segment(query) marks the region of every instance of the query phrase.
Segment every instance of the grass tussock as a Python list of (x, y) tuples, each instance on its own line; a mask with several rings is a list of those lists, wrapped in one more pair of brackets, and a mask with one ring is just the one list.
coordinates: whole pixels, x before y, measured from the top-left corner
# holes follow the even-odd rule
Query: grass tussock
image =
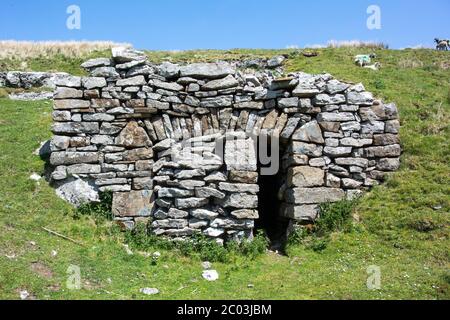
[(356, 205), (358, 200), (345, 200), (335, 203), (326, 203), (320, 206), (320, 216), (313, 226), (309, 226), (297, 225), (293, 227), (287, 241), (286, 248), (286, 252), (289, 254), (291, 247), (301, 245), (308, 249), (319, 252), (325, 250), (328, 244), (331, 240), (332, 233), (337, 232), (349, 232), (353, 230), (352, 212)]
[(125, 234), (125, 240), (130, 247), (136, 249), (151, 252), (155, 250), (168, 250), (179, 253), (183, 256), (204, 261), (214, 262), (229, 263), (239, 257), (247, 258), (253, 260), (266, 252), (269, 243), (267, 237), (263, 232), (259, 232), (252, 241), (244, 240), (240, 242), (234, 241), (221, 245), (201, 234), (197, 234), (186, 240), (173, 240), (151, 234), (148, 229), (148, 226), (144, 224), (138, 224), (136, 228), (130, 231)]
[(116, 43), (109, 41), (45, 41), (41, 42), (35, 41), (26, 41), (4, 40), (0, 42), (0, 59), (25, 59), (41, 57), (49, 58), (55, 55), (61, 55), (73, 58), (86, 56), (96, 51), (101, 51), (110, 49), (116, 46), (122, 46), (131, 47), (131, 44), (121, 43)]
[(358, 48), (379, 49), (388, 49), (389, 45), (385, 43), (382, 42), (372, 41), (350, 40), (329, 40), (326, 47), (334, 49), (339, 48)]

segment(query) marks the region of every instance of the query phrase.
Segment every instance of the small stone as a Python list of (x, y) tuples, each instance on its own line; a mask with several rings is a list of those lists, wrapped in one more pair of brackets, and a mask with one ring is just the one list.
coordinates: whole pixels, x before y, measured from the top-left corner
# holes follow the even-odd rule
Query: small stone
[(57, 86), (68, 87), (72, 87), (77, 88), (81, 87), (81, 77), (73, 76), (66, 74), (60, 74), (55, 78), (54, 83)]
[(345, 197), (345, 193), (343, 190), (336, 188), (322, 188), (299, 188), (291, 189), (287, 190), (286, 195), (286, 199), (289, 203), (300, 204), (316, 204), (330, 202), (336, 202), (343, 199)]
[(185, 218), (189, 216), (189, 213), (186, 211), (181, 210), (174, 208), (170, 208), (167, 215), (170, 218), (176, 219), (180, 219)]
[(209, 210), (203, 209), (196, 209), (191, 211), (191, 215), (196, 218), (200, 220), (211, 220), (215, 218), (219, 215), (217, 212), (214, 212)]
[(341, 104), (346, 102), (346, 99), (344, 95), (340, 94), (331, 95), (325, 94), (318, 94), (313, 100), (313, 104), (320, 106)]
[(254, 210), (243, 209), (239, 210), (236, 210), (231, 212), (231, 215), (236, 218), (239, 219), (259, 219), (259, 215), (257, 210)]
[(189, 228), (196, 229), (201, 229), (208, 226), (209, 225), (209, 221), (205, 220), (195, 219), (197, 218), (191, 218), (193, 219), (189, 219)]
[(342, 184), (344, 188), (349, 189), (356, 189), (362, 186), (363, 184), (364, 183), (353, 179), (345, 178), (342, 179)]
[(167, 90), (174, 91), (180, 91), (184, 89), (184, 87), (175, 82), (172, 82), (172, 83), (160, 81), (155, 79), (154, 81), (153, 79), (153, 84), (155, 87)]
[(63, 180), (67, 178), (67, 173), (66, 166), (59, 166), (52, 172), (51, 177), (51, 179), (56, 181)]
[(52, 152), (50, 159), (50, 163), (55, 166), (62, 165), (78, 164), (82, 163), (86, 164), (87, 163), (97, 163), (99, 159), (99, 154), (96, 152)]
[(272, 58), (267, 61), (267, 66), (270, 68), (276, 68), (282, 66), (282, 65), (286, 58), (285, 57), (280, 55), (281, 56), (276, 56)]
[(364, 152), (365, 156), (369, 158), (373, 158), (378, 157), (382, 158), (387, 157), (399, 157), (401, 154), (401, 146), (397, 144), (398, 145), (393, 145), (374, 147), (370, 147), (365, 149)]
[(292, 139), (295, 140), (320, 144), (322, 144), (326, 141), (324, 141), (320, 127), (316, 121), (311, 121), (300, 128), (293, 134)]
[(397, 120), (390, 120), (385, 122), (385, 132), (388, 133), (394, 134), (398, 134), (400, 129), (400, 122)]
[(376, 134), (373, 139), (373, 143), (375, 146), (386, 145), (391, 145), (398, 144), (400, 143), (400, 139), (398, 135), (394, 134)]
[(175, 178), (180, 179), (191, 179), (195, 177), (202, 177), (206, 175), (206, 172), (202, 169), (196, 169), (192, 170), (184, 170), (180, 171), (175, 174)]
[(297, 97), (292, 97), (290, 98), (285, 98), (279, 99), (278, 103), (278, 107), (281, 108), (287, 108), (298, 107), (299, 103), (299, 98)]
[(288, 205), (281, 211), (281, 215), (284, 217), (292, 219), (296, 221), (303, 222), (311, 222), (315, 221), (317, 217), (319, 212), (319, 208), (318, 205)]
[(226, 196), (225, 195), (224, 193), (212, 188), (206, 187), (199, 187), (195, 188), (195, 193), (196, 197), (203, 198), (208, 198), (213, 197), (218, 199), (222, 199)]
[(328, 82), (326, 86), (326, 92), (333, 95), (333, 94), (340, 93), (346, 91), (349, 87), (350, 85), (340, 82), (336, 80), (332, 80)]
[(78, 99), (83, 97), (83, 91), (78, 89), (63, 87), (57, 87), (55, 92), (54, 99)]
[(377, 164), (376, 166), (377, 170), (388, 171), (395, 171), (399, 169), (400, 165), (400, 160), (397, 158), (385, 158), (383, 159), (379, 159)]
[(176, 199), (175, 200), (175, 206), (179, 209), (187, 209), (196, 208), (204, 206), (208, 204), (208, 199), (204, 198), (188, 198), (180, 199), (182, 198), (178, 198)]
[(204, 181), (208, 183), (209, 182), (223, 182), (227, 181), (227, 178), (225, 174), (221, 172), (214, 172), (204, 178)]
[(96, 77), (101, 77), (115, 79), (119, 78), (120, 76), (119, 74), (114, 67), (99, 67), (94, 69), (90, 72), (91, 76)]
[(159, 290), (155, 288), (144, 288), (140, 289), (140, 292), (145, 295), (154, 295), (159, 294)]
[[(230, 177), (230, 181), (232, 182), (239, 183), (256, 184), (258, 181), (258, 174), (257, 172), (249, 171), (237, 171), (233, 170), (229, 172)], [(226, 180), (227, 179), (223, 180), (226, 181)]]
[(187, 190), (174, 188), (160, 188), (158, 192), (158, 196), (162, 198), (170, 198), (187, 197), (195, 195), (193, 194), (195, 193), (191, 190)]
[(359, 148), (367, 145), (371, 145), (373, 142), (373, 140), (371, 139), (361, 139), (349, 138), (345, 138), (340, 140), (340, 144), (343, 146), (355, 147), (359, 147)]
[(323, 147), (315, 144), (308, 144), (303, 142), (293, 141), (291, 146), (292, 150), (292, 152), (300, 155), (304, 155), (312, 157), (318, 157), (322, 156), (323, 151)]
[(116, 85), (119, 86), (123, 87), (128, 86), (137, 86), (146, 85), (147, 83), (145, 80), (144, 76), (140, 75), (138, 76), (137, 76), (125, 79), (121, 79), (116, 82)]
[(127, 125), (122, 131), (116, 139), (116, 144), (120, 146), (129, 147), (143, 147), (150, 146), (151, 142), (145, 130), (141, 127), (140, 127), (136, 121), (130, 121)]
[(114, 216), (119, 217), (143, 217), (150, 216), (153, 206), (152, 200), (153, 196), (153, 192), (149, 190), (144, 190), (140, 191), (120, 192), (114, 193), (113, 197), (112, 212)]
[(385, 127), (385, 123), (381, 121), (370, 121), (368, 122), (364, 122), (361, 127), (361, 133), (364, 134), (384, 133)]
[(293, 96), (303, 98), (308, 98), (313, 97), (320, 92), (316, 85), (315, 85), (313, 81), (307, 80), (309, 81), (300, 81), (296, 88), (292, 91)]
[(255, 101), (247, 101), (245, 102), (235, 103), (234, 106), (235, 109), (247, 109), (260, 110), (264, 109), (264, 104), (263, 102)]
[(61, 100), (55, 100), (54, 103), (54, 108), (55, 110), (74, 109), (86, 109), (90, 108), (90, 101), (74, 99), (65, 99)]
[(324, 179), (325, 173), (322, 169), (305, 166), (301, 166), (297, 167), (293, 167), (288, 170), (288, 178), (287, 182), (289, 187), (295, 186), (296, 187), (316, 187), (324, 185)]
[(96, 67), (100, 67), (109, 66), (111, 65), (111, 60), (108, 58), (98, 58), (96, 59), (91, 59), (87, 61), (82, 64), (81, 65), (82, 68), (89, 69)]
[(146, 57), (144, 52), (139, 51), (129, 48), (121, 46), (122, 47), (115, 47), (111, 49), (113, 59), (117, 62), (120, 63), (125, 63), (130, 62), (134, 60), (144, 60)]
[(210, 227), (203, 231), (203, 235), (204, 234), (209, 237), (216, 238), (224, 234), (225, 230), (220, 228), (214, 228)]
[(234, 183), (230, 183), (222, 182), (220, 183), (219, 184), (219, 189), (223, 191), (230, 192), (244, 193), (245, 192), (253, 194), (257, 194), (259, 191), (259, 186), (256, 184), (250, 184)]
[(347, 93), (347, 102), (348, 104), (357, 105), (370, 106), (373, 104), (374, 100), (373, 96), (371, 93), (367, 92), (362, 92), (360, 93), (358, 92), (351, 91)]
[(319, 123), (320, 122), (342, 122), (353, 121), (355, 120), (355, 116), (351, 113), (346, 112), (334, 113), (330, 113), (324, 112), (319, 114), (317, 118)]
[(30, 293), (26, 290), (22, 290), (19, 292), (19, 296), (21, 300), (26, 300), (30, 297)]
[(228, 75), (228, 76), (222, 79), (214, 80), (211, 81), (206, 83), (202, 88), (204, 90), (218, 90), (231, 88), (235, 87), (239, 85), (239, 83), (232, 75)]
[(107, 86), (107, 84), (105, 78), (101, 77), (85, 77), (87, 78), (82, 78), (82, 82), (83, 86), (84, 87), (89, 90), (91, 89), (98, 88), (102, 88)]
[[(233, 96), (221, 96), (217, 97), (205, 98), (200, 102), (200, 106), (204, 108), (219, 108), (228, 107), (232, 106), (233, 102)], [(234, 108), (237, 108), (236, 104)]]
[(330, 157), (340, 157), (349, 155), (352, 151), (352, 148), (350, 147), (325, 147), (324, 150), (324, 154)]
[(83, 204), (91, 202), (99, 202), (99, 196), (98, 192), (95, 187), (87, 182), (80, 179), (76, 179), (70, 180), (69, 181), (65, 181), (56, 188), (56, 194), (61, 198), (67, 201), (77, 207)]
[(251, 195), (243, 193), (233, 193), (225, 198), (223, 205), (225, 208), (230, 207), (238, 209), (250, 209), (257, 208), (258, 204), (258, 196), (256, 195)]
[(205, 280), (210, 281), (215, 281), (219, 279), (219, 275), (217, 271), (215, 270), (205, 270), (204, 272), (203, 270), (202, 276)]
[(69, 175), (88, 174), (96, 174), (101, 173), (101, 166), (99, 165), (81, 164), (78, 164), (67, 167), (67, 172)]
[(235, 74), (235, 70), (230, 64), (223, 62), (216, 63), (196, 63), (181, 67), (180, 72), (182, 77), (188, 77), (197, 78), (204, 79), (202, 78), (212, 79), (221, 78), (231, 74)]
[(29, 178), (32, 180), (37, 182), (38, 181), (42, 179), (43, 178), (39, 175), (35, 173), (31, 174)]

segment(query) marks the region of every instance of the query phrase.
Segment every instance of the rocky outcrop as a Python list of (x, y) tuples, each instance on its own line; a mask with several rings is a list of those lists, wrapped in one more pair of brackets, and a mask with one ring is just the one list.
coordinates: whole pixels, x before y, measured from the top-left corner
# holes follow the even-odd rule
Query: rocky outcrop
[[(387, 173), (398, 169), (401, 150), (398, 134), (400, 125), (396, 106), (378, 101), (360, 84), (355, 85), (343, 83), (326, 74), (314, 75), (296, 72), (278, 79), (275, 75), (284, 59), (279, 57), (263, 62), (268, 71), (258, 69), (260, 61), (229, 64), (223, 62), (180, 65), (165, 63), (159, 66), (152, 65), (141, 52), (116, 49), (112, 59), (93, 59), (82, 64), (91, 73), (89, 77), (61, 76), (56, 83), (51, 163), (55, 167), (52, 177), (61, 186), (75, 178), (87, 181), (98, 191), (114, 192), (113, 213), (122, 224), (132, 227), (135, 221), (147, 220), (155, 234), (173, 237), (186, 237), (200, 232), (219, 241), (251, 238), (255, 222), (263, 213), (259, 207), (260, 186), (258, 177), (264, 174), (278, 174), (280, 180), (273, 188), (280, 202), (279, 218), (311, 222), (317, 217), (319, 204), (348, 198), (381, 182)], [(271, 161), (265, 158), (272, 152), (260, 154), (263, 145), (273, 148)]]
[(45, 87), (50, 89), (55, 88), (60, 79), (70, 76), (66, 73), (59, 73), (37, 72), (13, 71), (9, 71), (7, 72), (0, 72), (0, 87), (5, 87), (18, 88), (29, 89), (35, 87)]

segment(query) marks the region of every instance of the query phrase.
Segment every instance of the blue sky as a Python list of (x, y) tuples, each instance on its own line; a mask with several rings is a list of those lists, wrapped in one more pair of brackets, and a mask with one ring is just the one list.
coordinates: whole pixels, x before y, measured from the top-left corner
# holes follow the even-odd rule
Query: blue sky
[[(412, 0), (343, 0), (339, 1), (327, 0), (302, 1), (298, 0), (160, 0), (129, 0), (125, 1), (109, 0), (42, 0), (38, 1), (26, 0), (2, 0), (0, 15), (0, 39), (29, 40), (107, 40), (132, 43), (136, 48), (162, 50), (253, 48), (284, 48), (292, 45), (302, 47), (306, 45), (322, 44), (330, 40), (371, 40), (387, 42), (392, 49), (420, 45), (432, 46), (434, 37), (450, 38), (450, 0), (440, 0), (416, 1)], [(67, 7), (73, 4), (81, 8), (81, 30), (70, 30), (66, 27)], [(381, 30), (369, 30), (366, 26), (368, 15), (366, 11), (369, 5), (378, 5), (381, 10)]]

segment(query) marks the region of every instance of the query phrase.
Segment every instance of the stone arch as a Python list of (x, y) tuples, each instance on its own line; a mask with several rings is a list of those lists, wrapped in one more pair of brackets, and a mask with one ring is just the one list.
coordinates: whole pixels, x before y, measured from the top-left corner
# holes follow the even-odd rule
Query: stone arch
[(280, 189), (277, 194), (280, 204), (278, 216), (288, 220), (310, 222), (317, 218), (319, 204), (352, 197), (383, 180), (385, 173), (398, 169), (401, 150), (398, 135), (399, 123), (396, 105), (378, 101), (360, 84), (347, 84), (336, 80), (327, 74), (315, 75), (293, 73), (281, 78), (274, 77), (274, 70), (258, 71), (240, 68), (247, 64), (203, 63), (181, 66), (167, 63), (157, 66), (151, 64), (137, 51), (115, 50), (111, 60), (91, 60), (84, 64), (93, 76), (84, 78), (71, 77), (57, 84), (55, 103), (51, 163), (56, 167), (52, 177), (60, 184), (74, 176), (94, 182), (99, 191), (114, 191), (113, 212), (117, 220), (130, 228), (139, 220), (150, 220), (150, 228), (155, 234), (173, 237), (187, 237), (200, 232), (219, 241), (236, 240), (252, 237), (255, 222), (258, 218), (258, 195), (260, 191), (258, 164), (258, 141), (267, 136), (284, 151), (279, 155)]

